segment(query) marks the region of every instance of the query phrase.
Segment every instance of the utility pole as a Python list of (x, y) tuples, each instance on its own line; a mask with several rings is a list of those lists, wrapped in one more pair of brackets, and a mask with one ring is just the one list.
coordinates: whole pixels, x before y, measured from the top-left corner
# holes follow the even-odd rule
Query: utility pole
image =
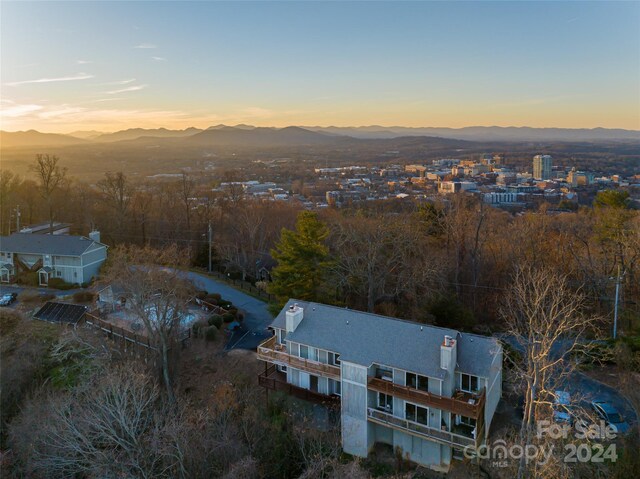
[(208, 226), (208, 272), (211, 273), (212, 271), (212, 230), (211, 221), (209, 221)]
[(16, 232), (19, 233), (20, 231), (20, 218), (21, 214), (20, 211), (20, 207), (18, 204), (16, 207)]

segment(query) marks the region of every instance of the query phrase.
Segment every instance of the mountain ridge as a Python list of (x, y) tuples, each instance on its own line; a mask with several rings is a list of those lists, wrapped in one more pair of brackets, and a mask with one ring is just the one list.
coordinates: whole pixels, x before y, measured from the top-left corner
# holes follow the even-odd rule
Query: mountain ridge
[(477, 126), (459, 128), (439, 127), (408, 127), (371, 125), (354, 127), (318, 126), (259, 127), (243, 124), (232, 126), (221, 124), (203, 129), (192, 127), (181, 130), (173, 130), (165, 128), (148, 129), (134, 128), (95, 135), (101, 132), (74, 132), (77, 136), (70, 134), (46, 133), (33, 130), (13, 132), (0, 131), (1, 147), (48, 146), (69, 146), (79, 144), (149, 141), (172, 138), (195, 144), (210, 145), (227, 145), (238, 144), (252, 146), (302, 144), (318, 144), (339, 141), (341, 137), (364, 140), (391, 139), (406, 137), (427, 137), (471, 141), (516, 142), (547, 142), (640, 141), (640, 131), (634, 130), (598, 128), (589, 129)]

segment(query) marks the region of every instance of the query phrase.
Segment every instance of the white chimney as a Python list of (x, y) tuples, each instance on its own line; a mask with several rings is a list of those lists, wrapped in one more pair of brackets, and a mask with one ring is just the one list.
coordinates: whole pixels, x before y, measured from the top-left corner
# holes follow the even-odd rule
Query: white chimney
[(293, 304), (286, 312), (286, 332), (289, 333), (294, 332), (297, 327), (303, 319), (303, 308), (299, 307), (297, 303)]
[(455, 369), (457, 362), (457, 341), (452, 338), (451, 336), (445, 335), (444, 340), (441, 346), (441, 368), (453, 373)]
[(90, 239), (96, 242), (100, 242), (100, 232), (97, 230), (92, 230), (88, 235)]

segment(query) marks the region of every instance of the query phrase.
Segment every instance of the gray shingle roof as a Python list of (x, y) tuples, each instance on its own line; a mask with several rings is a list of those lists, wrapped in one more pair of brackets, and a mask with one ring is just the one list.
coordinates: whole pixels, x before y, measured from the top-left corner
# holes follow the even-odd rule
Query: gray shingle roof
[(440, 347), (445, 335), (458, 339), (457, 352), (458, 371), (482, 377), (488, 377), (494, 356), (500, 349), (500, 345), (494, 338), (459, 332), (452, 329), (442, 328), (328, 305), (299, 301), (291, 299), (274, 320), (271, 327), (285, 330), (285, 312), (294, 302), (304, 309), (303, 319), (294, 332), (287, 336), (288, 340), (339, 353), (342, 360), (366, 366), (375, 363), (414, 372), (435, 378), (444, 379), (445, 371), (440, 368)]
[(28, 254), (47, 254), (63, 256), (80, 256), (95, 243), (102, 244), (81, 236), (59, 235), (44, 235), (24, 233), (15, 233), (9, 236), (0, 236), (0, 251), (5, 252)]

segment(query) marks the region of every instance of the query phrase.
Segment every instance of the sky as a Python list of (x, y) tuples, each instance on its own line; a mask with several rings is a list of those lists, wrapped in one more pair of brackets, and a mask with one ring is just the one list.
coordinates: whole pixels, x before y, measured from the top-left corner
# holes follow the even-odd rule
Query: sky
[(581, 128), (605, 127), (640, 130), (640, 2), (398, 2), (124, 2), (14, 2), (0, 1), (0, 128), (10, 131), (31, 129), (63, 133), (78, 130), (113, 131), (128, 128), (181, 128), (244, 123), (260, 126), (356, 126), (360, 125), (458, 127), (482, 125)]

